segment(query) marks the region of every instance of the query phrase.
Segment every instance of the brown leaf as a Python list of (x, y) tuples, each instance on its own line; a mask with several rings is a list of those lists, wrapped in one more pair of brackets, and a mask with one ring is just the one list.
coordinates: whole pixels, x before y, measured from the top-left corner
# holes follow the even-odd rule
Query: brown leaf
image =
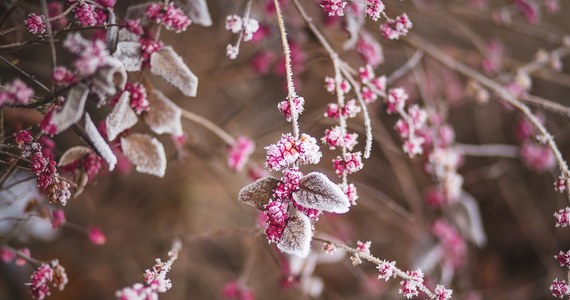
[(140, 71), (142, 66), (141, 49), (140, 43), (135, 41), (122, 41), (117, 44), (117, 48), (113, 55), (116, 58), (122, 62), (125, 68), (125, 70), (130, 72), (135, 71)]
[(130, 94), (128, 91), (124, 91), (121, 95), (117, 103), (110, 114), (106, 117), (106, 125), (107, 133), (109, 141), (114, 140), (119, 134), (135, 125), (138, 120), (138, 118), (135, 112), (130, 105)]
[(208, 27), (212, 25), (212, 20), (207, 5), (206, 0), (175, 0), (176, 5), (191, 19), (193, 23)]
[(181, 119), (181, 111), (179, 107), (169, 99), (161, 92), (157, 90), (154, 90), (149, 94), (148, 98), (151, 108), (149, 112), (145, 113), (144, 120), (151, 129), (151, 130), (157, 134), (161, 134), (166, 133), (177, 136), (181, 136), (183, 133)]
[(181, 58), (170, 46), (165, 46), (151, 55), (151, 72), (156, 75), (163, 77), (167, 81), (180, 90), (184, 95), (194, 97), (196, 96), (198, 84), (198, 79), (196, 75), (191, 72), (191, 71)]
[(339, 186), (328, 179), (326, 175), (316, 172), (312, 172), (303, 177), (300, 181), (300, 189), (292, 194), (293, 199), (299, 204), (305, 207), (335, 213), (344, 213), (348, 211), (350, 206), (349, 199)]
[(251, 206), (258, 208), (259, 210), (263, 210), (265, 205), (268, 203), (273, 194), (273, 192), (279, 183), (279, 179), (273, 177), (267, 176), (268, 177), (261, 178), (254, 182), (242, 188), (239, 193), (238, 198), (241, 201)]
[(160, 177), (164, 176), (166, 168), (166, 157), (163, 145), (155, 138), (148, 135), (135, 133), (121, 139), (121, 145), (123, 152), (130, 162), (134, 164), (138, 172), (154, 175)]
[(89, 91), (88, 87), (84, 83), (79, 83), (71, 88), (69, 92), (66, 100), (61, 110), (54, 113), (50, 122), (56, 126), (56, 133), (59, 133), (65, 130), (80, 120), (82, 117)]
[(288, 221), (283, 234), (277, 246), (283, 252), (301, 257), (306, 257), (310, 250), (310, 244), (313, 232), (311, 223), (309, 218), (299, 211), (295, 210), (297, 212)]
[(87, 155), (92, 153), (93, 152), (90, 148), (82, 146), (76, 146), (67, 150), (61, 157), (58, 164), (59, 167), (63, 167), (71, 164), (83, 158)]
[(90, 118), (89, 114), (85, 113), (85, 131), (88, 138), (91, 142), (93, 146), (101, 157), (105, 160), (108, 166), (110, 171), (112, 171), (117, 163), (117, 159), (111, 148), (109, 146), (99, 132), (97, 128)]

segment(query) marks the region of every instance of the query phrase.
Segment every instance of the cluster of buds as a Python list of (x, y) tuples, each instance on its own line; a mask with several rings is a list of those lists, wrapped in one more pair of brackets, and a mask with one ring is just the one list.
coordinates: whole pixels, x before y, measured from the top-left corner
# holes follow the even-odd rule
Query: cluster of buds
[(145, 13), (147, 18), (154, 22), (158, 24), (162, 24), (168, 30), (174, 31), (177, 33), (179, 33), (186, 30), (189, 25), (191, 24), (191, 20), (186, 16), (182, 10), (176, 7), (173, 2), (171, 2), (165, 5), (163, 2), (157, 2), (149, 5), (146, 9)]
[(42, 300), (51, 294), (50, 289), (50, 284), (54, 287), (61, 291), (65, 288), (65, 286), (68, 282), (67, 275), (64, 268), (60, 265), (58, 260), (52, 260), (51, 264), (42, 263), (35, 271), (32, 275), (29, 283), (28, 284), (30, 288), (33, 298), (37, 300)]
[(14, 79), (13, 81), (2, 86), (0, 84), (0, 107), (5, 104), (12, 105), (18, 105), (16, 104), (24, 105), (30, 102), (31, 98), (34, 94), (34, 91), (23, 82), (19, 79)]
[(69, 190), (70, 184), (58, 174), (55, 161), (43, 153), (41, 144), (34, 141), (30, 131), (28, 130), (21, 130), (15, 134), (16, 141), (22, 152), (22, 157), (25, 158), (30, 159), (31, 163), (30, 164), (31, 171), (37, 176), (37, 184), (40, 189), (46, 193), (50, 202), (59, 204), (66, 205), (71, 196), (71, 192)]
[(405, 140), (403, 147), (404, 152), (408, 154), (412, 158), (417, 155), (423, 154), (423, 146), (425, 142), (425, 138), (421, 136), (417, 133), (423, 128), (426, 123), (428, 113), (417, 105), (411, 105), (406, 109), (406, 103), (409, 96), (403, 88), (393, 88), (389, 90), (385, 99), (385, 102), (387, 106), (387, 111), (390, 115), (396, 113), (400, 115), (400, 119), (395, 123), (395, 129), (400, 136)]
[(236, 59), (239, 54), (239, 47), (241, 41), (247, 42), (252, 40), (254, 35), (260, 28), (259, 23), (256, 19), (249, 17), (249, 12), (246, 12), (246, 14), (243, 18), (237, 15), (227, 15), (226, 20), (225, 26), (226, 30), (231, 32), (235, 34), (239, 34), (239, 39), (236, 45), (228, 44), (226, 48), (226, 55), (232, 60)]
[(401, 15), (389, 20), (380, 27), (380, 28), (385, 39), (395, 40), (407, 35), (413, 24), (405, 13)]

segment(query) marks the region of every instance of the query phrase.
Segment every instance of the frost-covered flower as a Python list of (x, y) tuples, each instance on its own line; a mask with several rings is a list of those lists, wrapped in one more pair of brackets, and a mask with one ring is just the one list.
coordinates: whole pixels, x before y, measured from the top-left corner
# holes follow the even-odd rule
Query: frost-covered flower
[[(292, 122), (292, 113), (290, 105), (290, 101), (288, 99), (280, 102), (279, 101), (278, 107), (279, 111), (281, 111), (285, 117), (288, 122)], [(293, 98), (293, 100), (294, 105), (296, 114), (299, 115), (304, 111), (304, 105), (305, 101), (303, 97), (297, 97)]]
[(29, 283), (28, 284), (30, 288), (33, 298), (37, 300), (42, 300), (51, 294), (49, 288), (49, 284), (53, 281), (54, 272), (52, 268), (47, 264), (41, 264), (32, 275)]
[(65, 86), (69, 85), (75, 82), (75, 77), (73, 73), (68, 69), (67, 68), (62, 66), (59, 66), (53, 69), (52, 78), (54, 80), (55, 85)]
[(150, 104), (147, 98), (146, 88), (140, 83), (127, 83), (125, 86), (125, 91), (129, 92), (130, 101), (129, 99), (130, 106), (134, 109), (137, 114), (141, 114), (141, 113), (150, 109)]
[(225, 28), (225, 29), (233, 33), (238, 33), (242, 30), (243, 26), (243, 22), (241, 17), (237, 15), (229, 15), (226, 17)]
[(226, 48), (226, 57), (227, 55), (229, 59), (235, 60), (239, 54), (239, 47), (229, 44), (228, 44)]
[(339, 156), (335, 159), (333, 159), (333, 165), (335, 169), (335, 173), (340, 176), (345, 172), (349, 174), (359, 171), (363, 166), (362, 161), (362, 157), (361, 152), (355, 152), (353, 153), (346, 153), (342, 156)]
[(151, 20), (158, 24), (163, 24), (166, 29), (179, 33), (186, 30), (189, 25), (191, 24), (191, 20), (186, 16), (182, 10), (174, 6), (174, 3), (171, 2), (165, 6), (162, 2), (158, 2), (150, 4), (147, 8), (145, 12), (147, 17)]
[(345, 10), (347, 4), (348, 3), (342, 0), (323, 0), (320, 5), (323, 9), (330, 17), (335, 16), (344, 16)]
[(556, 278), (552, 283), (549, 288), (552, 294), (552, 296), (559, 298), (563, 298), (566, 296), (570, 295), (570, 288), (567, 283), (563, 280), (559, 280)]
[(85, 27), (97, 25), (97, 14), (95, 10), (94, 6), (88, 3), (80, 2), (75, 8), (75, 17), (78, 23), (83, 27)]
[(35, 35), (40, 35), (45, 33), (46, 31), (46, 25), (44, 20), (43, 17), (34, 13), (30, 13), (27, 18), (24, 22), (27, 31)]
[(3, 88), (0, 88), (0, 106), (7, 104), (13, 105), (16, 104), (21, 104), (23, 105), (28, 104), (31, 98), (34, 94), (34, 91), (30, 88), (20, 79), (16, 78), (11, 82), (4, 85)]
[(434, 288), (435, 299), (438, 300), (446, 300), (451, 299), (451, 297), (453, 293), (453, 291), (449, 289), (447, 289), (442, 285), (436, 285), (435, 290)]
[(381, 30), (385, 39), (393, 40), (398, 39), (403, 36), (407, 35), (408, 31), (413, 27), (412, 23), (405, 13), (391, 20), (389, 20), (381, 26)]
[(553, 153), (550, 148), (546, 145), (542, 145), (534, 143), (529, 141), (524, 143), (521, 147), (521, 158), (526, 165), (530, 168), (536, 171), (541, 172), (551, 169), (556, 165), (555, 157)]
[(241, 171), (248, 160), (250, 155), (254, 152), (255, 146), (252, 140), (245, 136), (240, 136), (237, 140), (230, 148), (229, 146), (228, 155), (228, 159), (227, 163), (229, 168), (235, 171)]
[(259, 29), (259, 23), (256, 19), (250, 18), (243, 20), (243, 41), (251, 41), (254, 35)]
[(554, 218), (555, 216), (556, 222), (555, 227), (566, 227), (570, 226), (570, 207), (565, 207), (567, 208), (561, 209), (557, 212), (554, 213)]
[(375, 21), (377, 21), (381, 16), (381, 15), (385, 8), (385, 6), (381, 0), (366, 0), (366, 7), (365, 11), (368, 16)]
[(403, 109), (409, 96), (403, 88), (393, 88), (388, 91), (388, 97), (386, 98), (386, 102), (388, 106), (386, 111), (390, 114), (397, 112)]
[(370, 65), (376, 67), (384, 62), (384, 56), (382, 46), (369, 34), (363, 31), (360, 35), (356, 43), (355, 49), (365, 63)]
[(396, 269), (394, 261), (390, 262), (384, 260), (377, 266), (378, 272), (378, 279), (383, 279), (387, 282), (390, 278), (395, 277), (395, 269)]
[(356, 201), (359, 197), (356, 187), (355, 188), (354, 184), (351, 183), (346, 185), (344, 184), (340, 184), (340, 186), (342, 190), (347, 196), (351, 205), (356, 205), (357, 203)]

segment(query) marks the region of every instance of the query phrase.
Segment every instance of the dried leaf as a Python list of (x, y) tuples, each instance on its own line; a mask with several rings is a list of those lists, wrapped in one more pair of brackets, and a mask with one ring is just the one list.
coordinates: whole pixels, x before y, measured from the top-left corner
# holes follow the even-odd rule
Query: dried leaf
[(90, 118), (89, 114), (85, 113), (85, 131), (87, 136), (91, 142), (93, 146), (98, 153), (106, 162), (108, 166), (110, 171), (112, 171), (117, 163), (117, 159), (112, 150), (106, 142), (99, 132), (97, 128)]
[(207, 27), (211, 26), (213, 22), (210, 15), (206, 1), (207, 0), (175, 0), (176, 5), (191, 19), (193, 23)]
[(272, 177), (268, 176), (259, 179), (256, 181), (242, 188), (239, 193), (238, 198), (241, 201), (251, 206), (258, 208), (259, 210), (263, 210), (265, 205), (268, 203), (273, 194), (273, 192), (279, 183), (279, 179)]
[(451, 204), (449, 212), (449, 216), (464, 237), (471, 241), (478, 247), (482, 247), (486, 244), (487, 240), (486, 234), (483, 227), (481, 216), (478, 204), (474, 197), (463, 191), (459, 200)]
[(293, 199), (299, 204), (305, 207), (335, 213), (343, 213), (348, 212), (350, 205), (349, 199), (339, 186), (328, 179), (326, 175), (316, 172), (312, 172), (303, 177), (300, 181), (300, 189), (293, 193)]
[(169, 46), (162, 48), (151, 55), (151, 72), (156, 75), (160, 76), (177, 88), (185, 95), (195, 97), (197, 92), (198, 82), (197, 76), (191, 72), (180, 56)]
[(113, 55), (116, 58), (122, 62), (125, 68), (125, 70), (130, 72), (135, 71), (140, 71), (142, 65), (141, 50), (140, 43), (136, 42), (122, 41), (117, 44), (117, 48)]
[(128, 91), (124, 91), (121, 95), (117, 103), (110, 114), (106, 117), (106, 125), (107, 133), (109, 141), (114, 140), (119, 134), (135, 125), (138, 121), (138, 118), (135, 112), (130, 105), (130, 94)]
[(284, 230), (284, 232), (277, 246), (283, 252), (301, 257), (305, 257), (309, 254), (313, 231), (312, 230), (312, 226), (309, 218), (302, 213), (296, 210), (295, 215), (290, 218)]
[(166, 157), (163, 145), (155, 138), (145, 134), (139, 134), (137, 133), (121, 138), (121, 145), (123, 152), (130, 162), (134, 164), (138, 172), (154, 175), (160, 177), (164, 176), (166, 169)]
[(89, 91), (88, 87), (84, 83), (79, 83), (71, 88), (69, 92), (66, 100), (61, 110), (54, 113), (51, 120), (51, 123), (56, 126), (56, 133), (59, 133), (65, 130), (80, 120), (82, 116)]
[(127, 80), (127, 74), (124, 66), (122, 62), (116, 58), (110, 57), (105, 58), (105, 65), (98, 69), (97, 73), (93, 76), (93, 85), (110, 97), (117, 93), (117, 87), (119, 90), (123, 90), (126, 84)]
[(82, 146), (76, 146), (67, 150), (62, 156), (59, 161), (58, 166), (61, 167), (69, 165), (81, 159), (87, 155), (92, 153), (93, 152), (90, 148)]
[(149, 112), (144, 115), (144, 120), (148, 125), (152, 131), (158, 134), (168, 133), (177, 136), (183, 135), (181, 119), (181, 111), (179, 107), (169, 99), (161, 92), (157, 90), (153, 90), (149, 95), (148, 98), (151, 108)]
[[(117, 26), (109, 26), (107, 29), (106, 39), (107, 47), (110, 51), (112, 53), (114, 52), (117, 46), (118, 38), (118, 31), (119, 27)], [(107, 21), (110, 24), (116, 24), (116, 17), (113, 9), (109, 8), (106, 9), (106, 10), (108, 18)]]
[(145, 12), (147, 7), (149, 6), (150, 2), (146, 2), (148, 3), (145, 3), (134, 5), (128, 7), (125, 16), (124, 20), (139, 20), (141, 25), (143, 27), (149, 23), (149, 19), (146, 16)]
[[(140, 37), (132, 32), (125, 28), (123, 28), (119, 30), (118, 35), (118, 41), (121, 42), (138, 42), (140, 38)], [(139, 46), (140, 48), (140, 43)]]

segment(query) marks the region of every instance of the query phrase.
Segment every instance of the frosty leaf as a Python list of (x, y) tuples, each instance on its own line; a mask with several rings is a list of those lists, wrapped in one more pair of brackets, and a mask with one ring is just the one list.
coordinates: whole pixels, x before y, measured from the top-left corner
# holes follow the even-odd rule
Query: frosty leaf
[(82, 146), (76, 146), (67, 150), (62, 156), (59, 161), (58, 166), (61, 167), (69, 165), (81, 159), (87, 155), (93, 152), (90, 148)]
[(105, 65), (99, 69), (93, 78), (93, 85), (95, 86), (106, 94), (110, 96), (115, 95), (118, 89), (123, 90), (126, 84), (127, 78), (127, 74), (124, 66), (122, 62), (116, 58), (110, 57), (105, 58)]
[(149, 2), (130, 6), (127, 9), (126, 14), (124, 19), (127, 20), (140, 20), (140, 23), (143, 27), (149, 23), (149, 19), (146, 16), (145, 11), (147, 7), (148, 7), (150, 3)]
[(79, 83), (71, 88), (69, 92), (66, 100), (61, 110), (54, 113), (52, 117), (51, 122), (56, 128), (56, 133), (62, 132), (81, 119), (89, 91), (88, 87), (84, 83)]
[[(360, 33), (365, 22), (365, 15), (361, 13), (350, 13), (345, 15), (346, 24), (345, 29), (349, 34), (349, 39), (344, 43), (343, 48), (345, 50), (353, 49), (358, 39)], [(361, 11), (365, 10), (362, 3), (355, 2), (356, 10)]]
[(166, 168), (166, 157), (163, 145), (155, 138), (145, 134), (139, 134), (137, 133), (121, 138), (121, 145), (123, 152), (130, 162), (134, 164), (138, 172), (154, 175), (160, 177), (164, 176)]
[(310, 243), (312, 239), (312, 226), (309, 218), (299, 211), (296, 211), (295, 215), (291, 217), (288, 221), (281, 238), (277, 246), (283, 252), (301, 257), (306, 257), (310, 250)]
[(190, 70), (179, 55), (170, 46), (166, 46), (151, 55), (151, 72), (156, 75), (160, 76), (177, 88), (185, 95), (195, 97), (197, 92), (198, 78)]
[(303, 177), (300, 181), (300, 189), (293, 193), (293, 199), (302, 206), (309, 208), (336, 213), (346, 213), (349, 209), (350, 203), (348, 198), (338, 185), (329, 180), (326, 175), (316, 172), (312, 172)]
[(268, 177), (261, 178), (254, 182), (242, 188), (239, 193), (238, 198), (241, 201), (251, 206), (258, 208), (259, 210), (263, 210), (265, 205), (268, 203), (273, 194), (273, 192), (279, 183), (279, 179), (273, 177), (267, 176)]
[[(109, 26), (107, 29), (106, 39), (107, 47), (110, 51), (111, 53), (114, 52), (117, 46), (118, 38), (118, 33), (119, 27), (117, 26)], [(110, 24), (116, 24), (116, 17), (113, 9), (107, 8), (106, 11), (108, 17), (107, 22)]]
[(148, 98), (151, 108), (144, 116), (144, 120), (148, 125), (152, 131), (158, 134), (168, 133), (177, 136), (183, 135), (181, 119), (181, 109), (169, 99), (161, 92), (157, 90), (153, 90), (149, 95)]
[(140, 38), (139, 36), (125, 28), (123, 28), (119, 30), (118, 35), (118, 40), (121, 42), (138, 42)]
[(138, 120), (138, 118), (135, 112), (130, 105), (130, 94), (128, 91), (124, 91), (121, 95), (117, 103), (110, 114), (106, 117), (106, 125), (107, 133), (109, 141), (113, 140), (122, 132), (130, 128), (136, 124)]
[(176, 0), (175, 2), (178, 7), (191, 19), (193, 23), (208, 27), (212, 25), (212, 20), (207, 5), (206, 0)]
[(141, 50), (140, 43), (136, 42), (122, 41), (117, 44), (117, 48), (113, 55), (116, 58), (122, 62), (125, 68), (125, 70), (130, 72), (135, 71), (140, 71), (142, 65)]
[(99, 132), (97, 128), (90, 118), (89, 114), (85, 113), (85, 131), (87, 136), (91, 142), (93, 146), (98, 153), (106, 162), (108, 166), (110, 171), (112, 171), (117, 163), (117, 159), (112, 150), (106, 142)]
[(487, 238), (482, 223), (480, 211), (477, 202), (473, 196), (463, 191), (459, 200), (451, 204), (450, 211), (450, 218), (457, 227), (463, 236), (475, 244), (476, 246), (481, 247), (485, 245), (487, 241)]

